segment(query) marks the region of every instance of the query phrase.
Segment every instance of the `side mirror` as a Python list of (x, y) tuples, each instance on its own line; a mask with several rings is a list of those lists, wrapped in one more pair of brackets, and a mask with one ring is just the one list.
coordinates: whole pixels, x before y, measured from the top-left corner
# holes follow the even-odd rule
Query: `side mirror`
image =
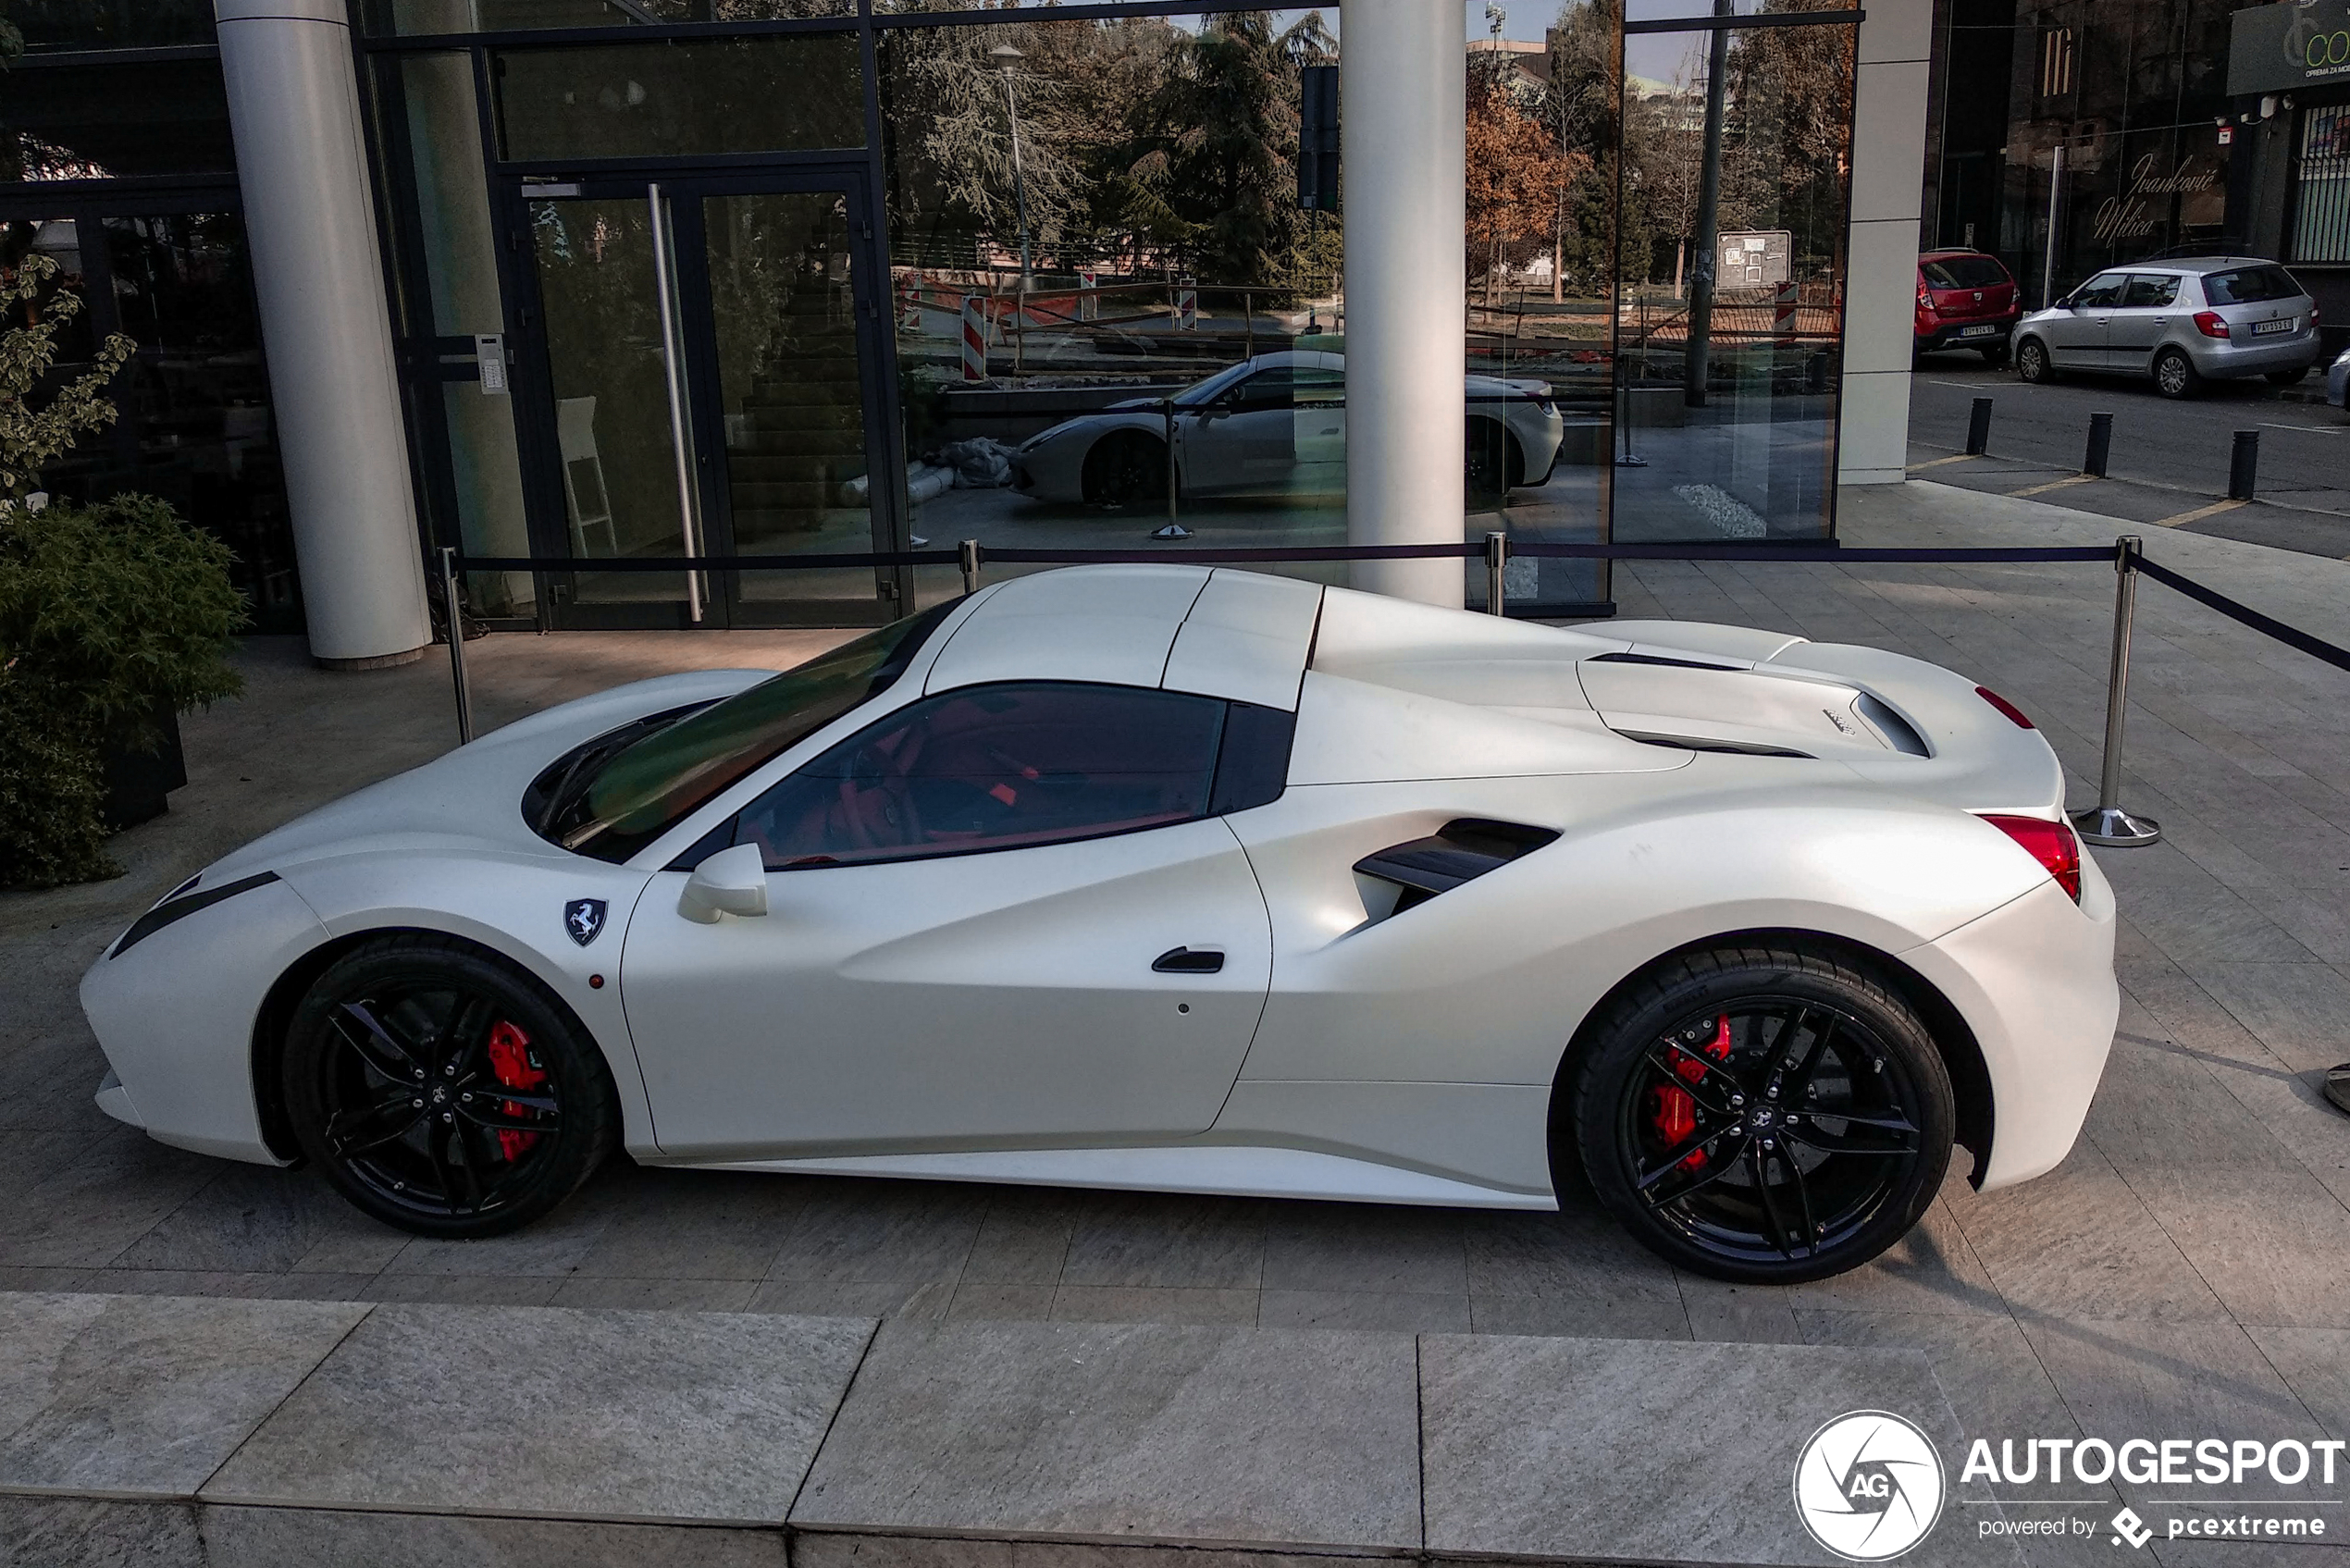
[(762, 851), (757, 844), (737, 845), (706, 858), (691, 874), (679, 898), (679, 914), (699, 923), (717, 923), (723, 915), (759, 917), (768, 913), (767, 883)]

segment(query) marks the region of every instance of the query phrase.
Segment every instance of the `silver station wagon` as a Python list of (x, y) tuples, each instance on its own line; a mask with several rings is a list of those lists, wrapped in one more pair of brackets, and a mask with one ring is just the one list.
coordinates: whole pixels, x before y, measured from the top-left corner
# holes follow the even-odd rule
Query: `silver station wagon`
[(2280, 264), (2257, 258), (2216, 256), (2145, 263), (2098, 273), (2050, 307), (2022, 317), (2011, 333), (2011, 360), (2021, 379), (2037, 384), (2071, 371), (2148, 377), (2168, 398), (2193, 397), (2206, 381), (2263, 376), (2279, 386), (2299, 381), (2321, 355), (2318, 307), (2307, 291)]

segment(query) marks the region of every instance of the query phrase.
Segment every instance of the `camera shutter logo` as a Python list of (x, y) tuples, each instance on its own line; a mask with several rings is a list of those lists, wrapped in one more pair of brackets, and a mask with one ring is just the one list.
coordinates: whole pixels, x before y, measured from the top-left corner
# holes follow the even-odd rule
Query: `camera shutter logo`
[(1794, 1499), (1798, 1512), (1811, 1536), (1828, 1551), (1852, 1562), (1874, 1562), (1896, 1558), (1923, 1539), (1937, 1520), (1946, 1500), (1946, 1476), (1937, 1452), (1923, 1432), (1909, 1420), (1886, 1412), (1860, 1411), (1840, 1416), (1820, 1427), (1804, 1445), (1794, 1471)]

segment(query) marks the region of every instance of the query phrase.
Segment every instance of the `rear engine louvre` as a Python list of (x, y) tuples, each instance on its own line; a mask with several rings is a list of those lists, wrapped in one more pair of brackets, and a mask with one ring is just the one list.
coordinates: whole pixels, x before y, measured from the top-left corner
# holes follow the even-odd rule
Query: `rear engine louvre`
[(1484, 819), (1463, 818), (1446, 823), (1437, 834), (1384, 848), (1354, 863), (1358, 882), (1379, 884), (1365, 887), (1367, 911), (1377, 920), (1401, 913), (1558, 839), (1558, 831)]

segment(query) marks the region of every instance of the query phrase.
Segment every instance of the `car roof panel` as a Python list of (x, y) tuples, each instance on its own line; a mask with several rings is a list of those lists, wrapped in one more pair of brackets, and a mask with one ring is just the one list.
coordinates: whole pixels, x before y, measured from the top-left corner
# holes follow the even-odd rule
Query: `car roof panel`
[(1324, 594), (1319, 584), (1226, 567), (1215, 571), (1178, 632), (1167, 662), (1163, 684), (1168, 689), (1197, 693), (1293, 711)]
[(941, 648), (923, 685), (925, 693), (990, 682), (1019, 680), (1083, 681), (1159, 687), (1179, 630), (1211, 575), (1206, 567), (1140, 564), (1063, 568), (1011, 579), (978, 605)]

